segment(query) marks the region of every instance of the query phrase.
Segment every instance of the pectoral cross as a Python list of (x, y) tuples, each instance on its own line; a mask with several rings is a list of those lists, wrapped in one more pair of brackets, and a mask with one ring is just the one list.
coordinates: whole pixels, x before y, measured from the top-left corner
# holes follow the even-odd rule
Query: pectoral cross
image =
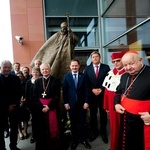
[(43, 98), (45, 98), (45, 96), (47, 95), (44, 90), (44, 93), (42, 93)]

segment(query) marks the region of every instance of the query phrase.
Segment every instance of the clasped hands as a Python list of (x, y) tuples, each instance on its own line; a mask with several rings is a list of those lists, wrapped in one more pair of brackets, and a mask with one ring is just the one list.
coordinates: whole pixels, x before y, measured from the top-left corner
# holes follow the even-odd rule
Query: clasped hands
[[(149, 112), (141, 112), (137, 113), (139, 114), (145, 125), (150, 125), (150, 116)], [(119, 104), (116, 104), (115, 107), (116, 112), (121, 113), (119, 114), (123, 114), (125, 110), (125, 108)]]
[(47, 112), (50, 110), (48, 106), (47, 105), (43, 105), (43, 107), (42, 112), (46, 113)]
[[(89, 108), (89, 104), (88, 103), (84, 103), (83, 108), (84, 109), (88, 109)], [(70, 105), (69, 104), (65, 104), (65, 109), (68, 110), (70, 109)]]
[(20, 107), (22, 107), (26, 100), (23, 98), (21, 98), (20, 103)]
[(102, 91), (102, 89), (100, 88), (94, 88), (93, 90), (92, 88), (92, 93), (93, 91), (94, 95), (98, 96)]

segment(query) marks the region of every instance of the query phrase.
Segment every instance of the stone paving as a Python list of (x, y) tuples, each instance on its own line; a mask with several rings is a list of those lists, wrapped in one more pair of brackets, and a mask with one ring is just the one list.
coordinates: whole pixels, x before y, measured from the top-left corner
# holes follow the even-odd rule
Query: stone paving
[[(35, 144), (31, 144), (30, 142), (31, 134), (31, 124), (29, 121), (29, 129), (28, 127), (29, 138), (24, 140), (20, 140), (18, 137), (18, 143), (17, 147), (21, 149), (22, 150), (35, 150)], [(90, 150), (105, 150), (109, 149), (109, 143), (107, 144), (105, 144), (102, 140), (100, 136), (98, 136), (96, 140), (90, 143), (92, 147), (92, 149)], [(81, 144), (79, 144), (77, 148), (77, 150), (88, 150)], [(5, 139), (6, 142), (6, 146), (7, 150), (11, 150), (9, 148), (9, 137)], [(108, 138), (109, 136), (109, 123), (108, 125)], [(70, 145), (68, 149), (65, 150), (70, 150)]]

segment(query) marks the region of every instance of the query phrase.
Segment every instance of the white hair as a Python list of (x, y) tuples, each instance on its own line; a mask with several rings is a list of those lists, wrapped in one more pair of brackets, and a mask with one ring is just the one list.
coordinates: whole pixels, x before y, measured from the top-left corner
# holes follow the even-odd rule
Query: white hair
[(49, 69), (50, 68), (51, 70), (50, 64), (46, 63), (42, 63), (40, 66), (40, 70), (41, 69), (43, 65), (47, 65)]
[(8, 60), (3, 60), (0, 65), (2, 67), (5, 65), (3, 64), (9, 63), (11, 66), (12, 68), (12, 63)]

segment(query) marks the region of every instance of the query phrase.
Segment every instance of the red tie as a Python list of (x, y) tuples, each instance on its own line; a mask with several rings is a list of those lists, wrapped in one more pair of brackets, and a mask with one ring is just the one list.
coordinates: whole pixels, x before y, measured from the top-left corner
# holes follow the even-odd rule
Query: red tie
[(97, 79), (98, 77), (99, 71), (98, 66), (94, 66), (96, 67), (96, 72), (95, 73)]

